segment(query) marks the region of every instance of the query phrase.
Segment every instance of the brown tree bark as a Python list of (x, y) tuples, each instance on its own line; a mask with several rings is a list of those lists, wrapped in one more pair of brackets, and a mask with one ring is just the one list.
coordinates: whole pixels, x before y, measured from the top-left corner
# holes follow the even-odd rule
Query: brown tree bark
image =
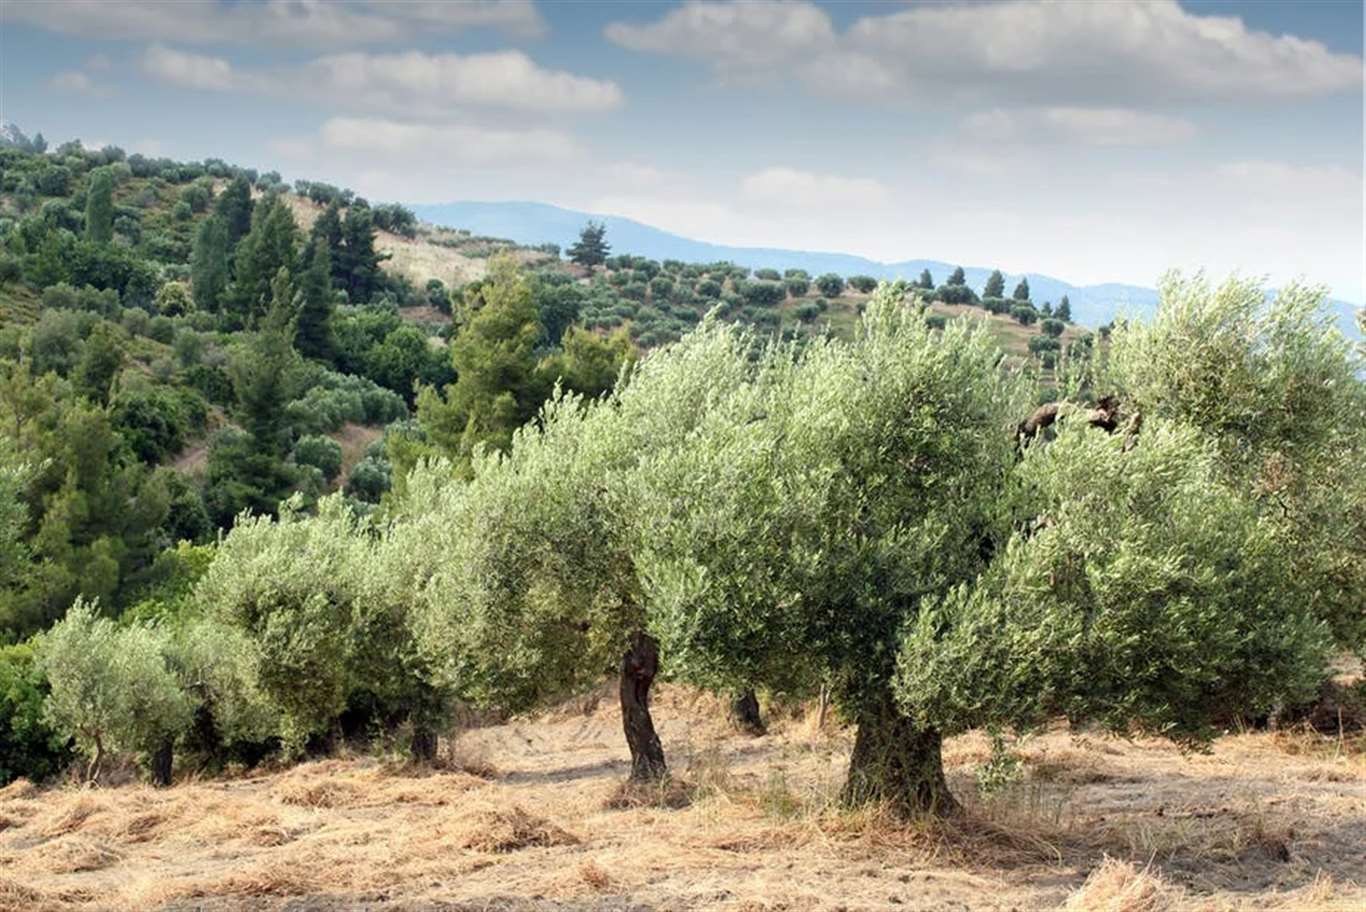
[(632, 760), (631, 780), (641, 782), (658, 781), (666, 776), (667, 770), (662, 745), (655, 730), (649, 707), (649, 691), (658, 672), (659, 663), (657, 642), (642, 630), (633, 635), (629, 647), (623, 656), (620, 683), (620, 695), (623, 729)]
[(173, 743), (172, 739), (166, 739), (150, 756), (150, 768), (153, 785), (157, 787), (169, 787), (172, 783), (173, 761)]
[(413, 760), (420, 763), (430, 763), (436, 760), (438, 747), (438, 737), (435, 730), (425, 725), (419, 724), (414, 724), (410, 745), (410, 751)]
[(759, 704), (754, 690), (750, 688), (733, 696), (731, 704), (731, 720), (733, 725), (743, 733), (758, 736), (766, 733), (766, 727), (762, 719)]
[(937, 731), (920, 727), (897, 710), (888, 692), (860, 715), (847, 779), (842, 796), (846, 805), (854, 806), (871, 803), (886, 803), (898, 816), (909, 817), (921, 814), (950, 815), (961, 809), (947, 786), (942, 763), (942, 738)]

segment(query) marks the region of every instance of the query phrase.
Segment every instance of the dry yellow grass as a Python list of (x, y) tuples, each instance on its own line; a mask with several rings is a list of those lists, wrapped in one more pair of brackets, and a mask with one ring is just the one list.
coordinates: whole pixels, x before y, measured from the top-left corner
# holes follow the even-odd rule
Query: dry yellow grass
[(1167, 912), (1175, 906), (1177, 891), (1160, 876), (1137, 868), (1133, 863), (1106, 857), (1089, 876), (1081, 888), (1069, 897), (1062, 907), (1064, 912)]
[(132, 785), (93, 790), (10, 785), (0, 800), (0, 910), (181, 910), (522, 909), (921, 910), (1123, 910), (1127, 912), (1319, 912), (1366, 908), (1366, 758), (1350, 742), (1337, 750), (1285, 734), (1238, 734), (1217, 743), (1210, 754), (1184, 755), (1162, 742), (1075, 737), (1061, 726), (1021, 745), (1026, 770), (1018, 783), (990, 801), (975, 796), (972, 771), (989, 753), (988, 739), (975, 733), (948, 741), (945, 759), (951, 784), (968, 809), (958, 820), (902, 822), (875, 808), (846, 812), (836, 801), (851, 738), (832, 722), (818, 732), (799, 711), (774, 715), (768, 736), (753, 738), (731, 732), (722, 700), (667, 685), (653, 704), (682, 800), (613, 802), (629, 769), (610, 688), (543, 717), (469, 730), (443, 748), (443, 761), (431, 769), (362, 758), (335, 758), (233, 780), (188, 781), (165, 791)]

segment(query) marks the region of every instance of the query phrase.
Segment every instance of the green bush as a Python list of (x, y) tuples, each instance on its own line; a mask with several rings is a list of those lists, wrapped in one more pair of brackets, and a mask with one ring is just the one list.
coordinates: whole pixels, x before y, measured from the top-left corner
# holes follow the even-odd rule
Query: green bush
[(301, 438), (295, 445), (293, 452), (294, 460), (297, 464), (315, 467), (320, 470), (327, 481), (334, 479), (341, 470), (342, 462), (342, 449), (339, 443), (327, 437), (318, 435), (310, 435)]
[(814, 283), (821, 295), (829, 298), (838, 297), (843, 293), (845, 285), (843, 278), (833, 273), (826, 273), (816, 278)]
[(33, 642), (0, 646), (0, 786), (20, 777), (41, 781), (59, 772), (72, 758), (67, 738), (55, 731), (47, 722), (44, 713), (44, 705), (48, 691), (47, 681), (36, 660)]
[(392, 485), (392, 471), (386, 459), (368, 456), (354, 466), (347, 481), (346, 488), (347, 494), (367, 503), (377, 504)]
[(1012, 307), (1010, 311), (1010, 316), (1015, 320), (1022, 325), (1032, 325), (1038, 318), (1038, 312), (1031, 306), (1022, 306), (1018, 305)]
[(850, 276), (847, 283), (858, 292), (866, 294), (871, 293), (877, 286), (878, 280), (870, 276), (864, 275)]
[(801, 297), (806, 295), (809, 291), (811, 286), (809, 280), (804, 277), (795, 276), (785, 279), (785, 283), (788, 293), (794, 297)]
[(1061, 336), (1065, 328), (1065, 324), (1061, 321), (1056, 319), (1043, 319), (1040, 324), (1041, 331), (1046, 335), (1055, 338)]

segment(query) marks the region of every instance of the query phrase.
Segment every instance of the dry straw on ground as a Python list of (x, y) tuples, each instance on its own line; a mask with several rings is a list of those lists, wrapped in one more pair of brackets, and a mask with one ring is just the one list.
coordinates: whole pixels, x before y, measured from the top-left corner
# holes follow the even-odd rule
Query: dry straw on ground
[(219, 780), (188, 778), (167, 791), (132, 785), (93, 790), (14, 783), (0, 793), (0, 910), (75, 912), (134, 909), (279, 910), (571, 909), (592, 912), (624, 909), (856, 909), (1121, 910), (1125, 912), (1323, 912), (1366, 908), (1366, 755), (1359, 744), (1317, 733), (1244, 733), (1219, 741), (1210, 754), (1185, 755), (1160, 741), (1116, 741), (1058, 728), (1024, 743), (1021, 780), (989, 800), (975, 796), (973, 770), (991, 754), (988, 740), (977, 733), (948, 741), (945, 753), (950, 782), (968, 810), (957, 820), (901, 822), (876, 808), (847, 812), (836, 801), (851, 739), (835, 725), (817, 731), (798, 711), (772, 715), (769, 735), (753, 738), (731, 731), (722, 701), (677, 687), (663, 687), (654, 708), (676, 778), (627, 802), (620, 799), (629, 767), (609, 692), (546, 716), (464, 731), (430, 768), (360, 757), (311, 762), (278, 772)]

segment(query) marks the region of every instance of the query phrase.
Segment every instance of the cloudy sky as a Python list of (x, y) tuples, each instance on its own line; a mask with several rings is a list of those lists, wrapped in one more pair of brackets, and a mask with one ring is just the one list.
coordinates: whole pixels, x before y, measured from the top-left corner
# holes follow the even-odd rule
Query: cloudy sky
[(1273, 283), (1303, 274), (1351, 301), (1363, 300), (1363, 18), (1361, 2), (1186, 0), (965, 3), (641, 3), (221, 0), (6, 0), (0, 7), (0, 116), (33, 133), (179, 158), (213, 157), (349, 186), (376, 201), (533, 200), (626, 216), (707, 241), (851, 252), (887, 261), (919, 257), (1048, 273), (1076, 282), (1122, 281), (1150, 285), (1170, 265), (1266, 275)]

